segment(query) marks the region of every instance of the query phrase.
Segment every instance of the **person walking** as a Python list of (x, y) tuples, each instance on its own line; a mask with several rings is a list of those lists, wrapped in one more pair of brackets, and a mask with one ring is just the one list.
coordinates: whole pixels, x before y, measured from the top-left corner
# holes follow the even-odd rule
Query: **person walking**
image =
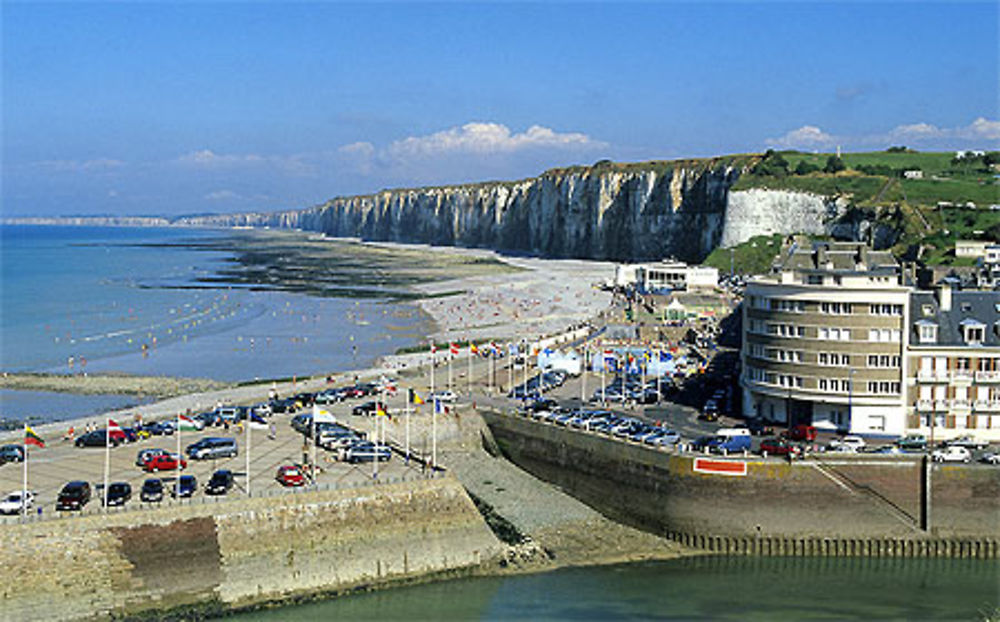
[(275, 425), (272, 421), (269, 425), (269, 429), (268, 438), (271, 440), (275, 440), (276, 436), (276, 427)]

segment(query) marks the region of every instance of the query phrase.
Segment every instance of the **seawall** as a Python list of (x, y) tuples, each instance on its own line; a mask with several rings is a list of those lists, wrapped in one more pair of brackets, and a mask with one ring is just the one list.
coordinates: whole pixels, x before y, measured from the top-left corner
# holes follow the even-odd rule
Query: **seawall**
[[(920, 460), (834, 458), (788, 462), (751, 458), (730, 461), (745, 464), (745, 475), (726, 475), (696, 471), (696, 455), (673, 453), (582, 431), (554, 426), (518, 416), (481, 411), (498, 446), (514, 463), (542, 479), (555, 484), (614, 519), (689, 545), (722, 553), (967, 556), (1000, 558), (1000, 469), (934, 465), (928, 483)], [(929, 498), (929, 530), (923, 529), (925, 498)]]
[(459, 482), (451, 476), (437, 478), (332, 491), (320, 491), (82, 518), (71, 518), (10, 526), (0, 530), (0, 618), (6, 620), (62, 620), (131, 616), (186, 611), (216, 612), (451, 573), (469, 572), (503, 550)]

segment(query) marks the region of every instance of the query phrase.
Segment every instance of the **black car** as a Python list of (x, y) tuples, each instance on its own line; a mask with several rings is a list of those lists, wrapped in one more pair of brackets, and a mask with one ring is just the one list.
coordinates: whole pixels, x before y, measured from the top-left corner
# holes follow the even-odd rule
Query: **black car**
[(24, 458), (24, 448), (20, 445), (5, 445), (0, 448), (0, 464), (8, 462), (23, 462)]
[(272, 413), (287, 413), (294, 412), (297, 408), (297, 403), (295, 399), (291, 398), (284, 398), (286, 399), (271, 400), (269, 404)]
[(215, 495), (223, 495), (227, 494), (234, 484), (234, 476), (231, 470), (225, 469), (220, 469), (213, 473), (205, 489), (206, 494)]
[(353, 408), (352, 414), (356, 416), (368, 416), (375, 415), (380, 405), (384, 412), (388, 412), (387, 406), (378, 402), (370, 401)]
[(200, 413), (194, 416), (194, 419), (203, 423), (205, 427), (222, 425), (222, 421), (218, 414), (213, 411), (209, 411)]
[(172, 435), (174, 431), (174, 426), (161, 422), (152, 422), (144, 425), (143, 429), (147, 431), (152, 435), (160, 436), (161, 435)]
[(109, 437), (108, 432), (102, 429), (89, 432), (77, 438), (75, 442), (75, 447), (106, 447), (109, 441), (112, 447), (116, 447), (124, 440), (124, 436), (120, 438), (113, 436)]
[(197, 488), (197, 481), (194, 475), (182, 475), (175, 480), (174, 485), (171, 490), (171, 495), (175, 498), (185, 498), (192, 497)]
[(162, 480), (158, 478), (149, 478), (144, 481), (140, 494), (141, 501), (146, 502), (158, 502), (162, 500), (164, 489)]
[(101, 490), (102, 503), (109, 507), (116, 506), (122, 506), (131, 499), (132, 493), (131, 485), (126, 482), (115, 482), (108, 485), (106, 498)]
[(56, 509), (59, 510), (80, 510), (91, 500), (91, 488), (89, 482), (76, 480), (70, 482), (65, 485), (58, 495)]

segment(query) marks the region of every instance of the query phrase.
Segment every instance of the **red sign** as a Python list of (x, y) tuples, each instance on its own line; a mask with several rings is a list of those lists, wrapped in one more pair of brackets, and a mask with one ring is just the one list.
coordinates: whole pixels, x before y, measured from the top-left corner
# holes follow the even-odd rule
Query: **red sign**
[(740, 461), (733, 461), (702, 458), (696, 458), (693, 467), (694, 472), (730, 476), (746, 476), (747, 472), (747, 463)]

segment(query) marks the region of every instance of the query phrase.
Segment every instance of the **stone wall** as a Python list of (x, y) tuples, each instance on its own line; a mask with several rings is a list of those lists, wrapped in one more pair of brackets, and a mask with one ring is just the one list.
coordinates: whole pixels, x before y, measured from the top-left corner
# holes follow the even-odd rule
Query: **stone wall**
[(82, 518), (70, 518), (9, 526), (0, 531), (0, 618), (12, 620), (64, 620), (182, 610), (222, 611), (234, 608), (470, 569), (500, 553), (502, 549), (459, 482), (452, 477), (440, 478), (333, 491), (306, 492), (275, 497), (238, 500)]
[(696, 456), (671, 453), (603, 436), (546, 424), (513, 415), (483, 413), (498, 445), (517, 465), (563, 489), (617, 520), (666, 536), (711, 543), (713, 537), (746, 540), (832, 541), (962, 539), (991, 542), (995, 553), (1000, 536), (1000, 470), (976, 467), (934, 466), (931, 472), (931, 532), (921, 530), (922, 464), (917, 460), (837, 459), (784, 462), (748, 457), (745, 477), (697, 473), (693, 467)]

